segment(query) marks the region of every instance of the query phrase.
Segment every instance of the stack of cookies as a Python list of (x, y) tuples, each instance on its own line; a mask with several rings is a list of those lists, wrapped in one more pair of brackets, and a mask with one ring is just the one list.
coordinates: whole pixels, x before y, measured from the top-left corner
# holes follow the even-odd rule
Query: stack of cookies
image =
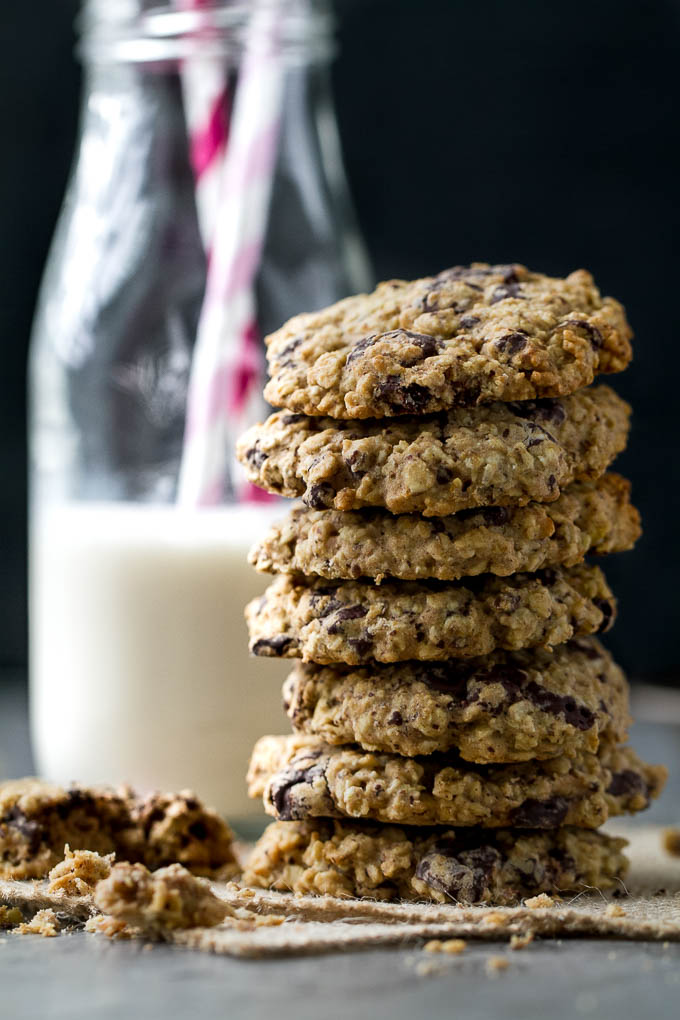
[(644, 764), (625, 743), (629, 721), (627, 680), (595, 635), (612, 627), (617, 607), (602, 570), (584, 557), (630, 549), (641, 532), (627, 480), (606, 470), (627, 442), (630, 408), (608, 386), (591, 384), (597, 374), (622, 371), (631, 359), (630, 330), (620, 303), (602, 296), (585, 270), (555, 280), (517, 265), (473, 264), (413, 282), (393, 281), (320, 312), (296, 317), (267, 340), (271, 377), (264, 396), (281, 409), (241, 438), (238, 456), (255, 485), (303, 501), (252, 550), (252, 564), (277, 578), (247, 610), (252, 653), (298, 660), (284, 686), (284, 703), (295, 734), (262, 737), (253, 752), (248, 785), (275, 818), (255, 848), (245, 878), (252, 885), (314, 893), (477, 903), (510, 903), (523, 896), (614, 885), (625, 871), (624, 841), (597, 831), (609, 817), (644, 809), (663, 785), (665, 769)]

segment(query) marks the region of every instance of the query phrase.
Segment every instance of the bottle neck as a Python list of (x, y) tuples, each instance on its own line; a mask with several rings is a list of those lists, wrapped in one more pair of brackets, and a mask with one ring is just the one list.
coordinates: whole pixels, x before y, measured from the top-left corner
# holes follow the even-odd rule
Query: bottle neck
[[(155, 0), (86, 0), (79, 21), (80, 38), (79, 51), (86, 63), (152, 63), (181, 61), (195, 58), (226, 59), (236, 69), (245, 50), (258, 45), (291, 65), (328, 62), (333, 54), (333, 22), (329, 0), (177, 0), (173, 3), (160, 4)], [(267, 25), (264, 31), (254, 32), (256, 16)]]

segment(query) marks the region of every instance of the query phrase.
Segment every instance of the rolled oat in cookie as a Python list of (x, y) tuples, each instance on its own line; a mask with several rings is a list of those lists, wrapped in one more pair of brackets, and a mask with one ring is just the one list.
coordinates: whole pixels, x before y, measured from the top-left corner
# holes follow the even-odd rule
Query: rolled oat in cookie
[(569, 825), (595, 829), (610, 817), (644, 810), (662, 789), (668, 771), (642, 762), (631, 748), (602, 744), (597, 754), (564, 755), (549, 760), (500, 765), (476, 765), (462, 761), (454, 752), (411, 758), (392, 754), (367, 752), (353, 746), (331, 747), (318, 740), (294, 735), (261, 737), (253, 752), (248, 775), (249, 795), (262, 798), (266, 812), (283, 821), (320, 817), (365, 819), (408, 825), (442, 825), (526, 828), (553, 828)]
[(601, 738), (618, 743), (625, 741), (629, 721), (627, 681), (607, 651), (593, 638), (583, 638), (555, 648), (552, 653), (540, 649), (510, 653), (499, 651), (478, 659), (440, 663), (410, 662), (384, 666), (350, 667), (297, 664), (283, 686), (284, 707), (296, 732), (314, 736), (332, 745), (357, 744), (367, 750), (414, 756), (455, 749), (464, 760), (481, 763), (518, 762), (598, 750)]
[(590, 384), (597, 373), (622, 371), (631, 360), (630, 331), (622, 305), (611, 297), (602, 298), (589, 272), (578, 270), (561, 280), (530, 271), (523, 266), (476, 264), (452, 268), (435, 276), (410, 282), (394, 280), (380, 284), (372, 294), (355, 295), (321, 311), (296, 316), (267, 339), (270, 380), (264, 392), (272, 405), (307, 414), (353, 419), (423, 413), (498, 401), (524, 400), (565, 395)]
[(321, 664), (343, 663), (354, 665), (375, 661), (385, 663), (412, 660), (440, 661), (484, 655), (498, 648), (510, 650), (540, 646), (549, 647), (566, 642), (573, 637), (608, 630), (615, 618), (616, 603), (601, 571), (596, 567), (582, 564), (571, 568), (548, 569), (534, 574), (517, 574), (507, 578), (486, 575), (451, 584), (435, 581), (370, 583), (358, 581), (331, 582), (320, 580), (278, 576), (261, 597), (252, 601), (246, 609), (251, 651), (256, 655), (294, 657)]
[(247, 885), (296, 893), (390, 900), (419, 900), (446, 903), (508, 905), (537, 894), (577, 892), (585, 887), (612, 888), (626, 872), (625, 841), (589, 830), (566, 827), (547, 831), (517, 830), (430, 830), (321, 819), (272, 823), (265, 831), (251, 855), (242, 881)]
[(441, 518), (426, 518), (416, 514), (395, 515), (377, 508), (357, 511), (313, 510), (300, 504), (270, 530), (250, 552), (250, 563), (261, 572), (319, 576), (330, 580), (372, 578), (379, 582), (386, 578), (455, 580), (484, 573), (506, 576), (519, 572), (534, 572), (546, 567), (571, 566), (581, 562), (587, 553), (603, 554), (631, 549), (641, 533), (639, 513), (630, 502), (630, 482), (611, 472), (592, 482), (574, 482), (552, 503), (531, 502), (524, 507), (491, 507), (469, 510)]
[(525, 505), (530, 502), (553, 502), (572, 481), (599, 478), (626, 444), (630, 407), (607, 386), (598, 386), (558, 399), (545, 399), (520, 403), (500, 403), (420, 417), (352, 422), (278, 412), (246, 432), (237, 443), (237, 453), (251, 483), (287, 497), (301, 497), (309, 509), (353, 510), (368, 507), (383, 507), (393, 513), (421, 513), (427, 516), (445, 516), (475, 507)]

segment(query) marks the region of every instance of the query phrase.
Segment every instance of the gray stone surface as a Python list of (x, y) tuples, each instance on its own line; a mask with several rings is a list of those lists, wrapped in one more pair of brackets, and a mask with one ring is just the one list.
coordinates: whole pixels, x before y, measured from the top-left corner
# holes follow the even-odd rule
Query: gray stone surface
[[(78, 933), (54, 939), (0, 934), (0, 1018), (10, 1020), (86, 1020), (178, 1020), (235, 1017), (245, 1020), (330, 1020), (343, 1017), (406, 1020), (445, 1017), (449, 1020), (563, 1020), (574, 1017), (625, 1020), (677, 1018), (680, 1012), (680, 944), (626, 943), (609, 940), (573, 940), (536, 942), (522, 952), (510, 952), (504, 943), (470, 944), (462, 956), (449, 958), (412, 948), (265, 961), (243, 961), (156, 945), (149, 949), (138, 943), (115, 942)], [(633, 740), (641, 755), (671, 766), (672, 779), (663, 798), (643, 820), (680, 823), (680, 724), (643, 722), (636, 725)], [(20, 685), (0, 680), (0, 766), (5, 776), (22, 774), (31, 766), (26, 750), (25, 702)], [(507, 956), (510, 968), (489, 978), (485, 963), (493, 955)], [(678, 706), (669, 695), (668, 710), (660, 712), (660, 718), (677, 719)], [(422, 976), (417, 969), (426, 961), (437, 972)], [(645, 693), (641, 691), (636, 707), (644, 717)]]

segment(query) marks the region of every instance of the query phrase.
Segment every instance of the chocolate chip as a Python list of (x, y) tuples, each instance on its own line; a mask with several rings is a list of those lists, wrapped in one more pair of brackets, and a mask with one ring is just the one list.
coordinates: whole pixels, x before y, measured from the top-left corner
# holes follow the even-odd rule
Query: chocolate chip
[(528, 797), (518, 808), (511, 812), (511, 824), (519, 827), (536, 828), (556, 828), (562, 824), (568, 812), (568, 800), (563, 797), (557, 796), (544, 801)]
[(366, 472), (363, 466), (364, 462), (364, 454), (358, 450), (353, 450), (347, 457), (343, 458), (345, 464), (353, 477), (358, 479), (364, 476)]
[(587, 334), (593, 349), (598, 350), (602, 348), (604, 343), (604, 339), (599, 329), (589, 322), (585, 320), (575, 319), (570, 319), (561, 324), (563, 327), (570, 326), (574, 328), (580, 328)]
[(360, 605), (354, 605), (347, 607), (341, 608), (337, 611), (333, 622), (328, 628), (328, 634), (335, 634), (341, 631), (340, 623), (343, 621), (357, 619), (364, 617), (368, 613), (368, 608)]
[(281, 634), (269, 639), (263, 638), (256, 641), (251, 647), (251, 652), (256, 655), (262, 655), (269, 656), (273, 655), (282, 656), (291, 648), (296, 647), (296, 641), (287, 635)]
[(383, 334), (377, 338), (379, 339), (403, 341), (405, 337), (409, 342), (409, 344), (420, 348), (421, 353), (420, 360), (434, 356), (441, 350), (442, 344), (441, 340), (429, 334), (422, 334), (406, 330), (397, 329)]
[(0, 820), (0, 825), (5, 825), (19, 832), (25, 838), (27, 845), (27, 852), (31, 855), (36, 855), (43, 841), (43, 828), (36, 820), (30, 819), (16, 805), (8, 810)]
[(454, 476), (454, 472), (451, 468), (443, 466), (439, 466), (436, 471), (436, 479), (437, 483), (443, 485), (451, 481)]
[(558, 399), (550, 398), (543, 398), (537, 400), (509, 403), (508, 407), (518, 416), (533, 421), (549, 422), (554, 425), (562, 424), (566, 419), (566, 413), (562, 404)]
[(471, 329), (481, 321), (480, 317), (473, 315), (464, 315), (459, 321), (459, 325), (464, 329)]
[(648, 792), (647, 786), (642, 776), (638, 773), (630, 769), (626, 769), (613, 773), (610, 784), (606, 792), (615, 797), (628, 797), (639, 794), (647, 796)]
[(346, 360), (346, 364), (348, 365), (362, 354), (378, 340), (381, 334), (372, 334), (363, 338), (356, 343), (355, 343)]
[(552, 441), (552, 438), (548, 432), (539, 425), (534, 422), (527, 421), (526, 424), (529, 429), (531, 434), (525, 444), (526, 448), (529, 449), (544, 442), (547, 439)]
[(518, 332), (514, 332), (501, 337), (494, 341), (494, 346), (499, 352), (507, 354), (511, 356), (521, 351), (526, 347), (528, 342), (527, 337)]
[(403, 716), (399, 711), (395, 710), (390, 716), (387, 721), (388, 725), (399, 726), (403, 726)]
[(488, 304), (492, 305), (509, 298), (523, 298), (521, 291), (521, 287), (519, 283), (512, 283), (497, 286), (494, 290)]
[(335, 491), (329, 483), (319, 483), (311, 486), (303, 496), (303, 503), (311, 509), (326, 509), (332, 506), (335, 498)]
[(389, 375), (376, 388), (376, 396), (384, 401), (390, 409), (405, 413), (419, 413), (425, 410), (431, 401), (431, 393), (427, 388), (415, 383), (404, 385), (400, 376), (396, 375)]
[(276, 364), (283, 367), (291, 367), (294, 363), (294, 359), (290, 356), (303, 341), (306, 337), (302, 336), (298, 336), (291, 341), (275, 356)]
[(532, 680), (526, 686), (524, 692), (525, 697), (543, 711), (553, 715), (561, 715), (568, 724), (582, 731), (590, 729), (595, 724), (595, 714), (586, 706), (577, 702), (573, 696), (567, 695), (559, 695), (547, 690)]
[(510, 519), (510, 511), (505, 507), (489, 507), (482, 509), (481, 514), (485, 524), (489, 526), (501, 526), (507, 523)]
[(302, 414), (298, 413), (290, 413), (282, 415), (281, 422), (285, 425), (289, 425), (297, 423), (301, 421), (305, 420), (306, 416)]
[(614, 612), (614, 606), (610, 600), (598, 597), (594, 597), (592, 601), (596, 608), (599, 609), (603, 617), (602, 621), (596, 633), (602, 633), (607, 631), (613, 626)]
[(256, 446), (245, 452), (246, 461), (256, 469), (259, 470), (268, 457), (268, 454), (265, 453)]
[(365, 658), (371, 650), (373, 646), (372, 640), (365, 638), (348, 638), (348, 643), (350, 647), (356, 651), (358, 656), (362, 658)]
[(456, 845), (454, 840), (442, 840), (435, 844), (419, 862), (416, 868), (416, 877), (432, 888), (456, 900), (467, 903), (480, 902), (489, 886), (491, 877), (495, 869), (501, 867), (502, 859), (498, 850), (491, 846), (484, 846), (456, 853)]
[(310, 784), (323, 773), (323, 767), (317, 764), (307, 768), (299, 769), (293, 767), (285, 769), (278, 773), (269, 786), (268, 797), (275, 810), (277, 819), (285, 821), (290, 821), (305, 817), (305, 809), (303, 803), (296, 802), (294, 787), (300, 784)]

